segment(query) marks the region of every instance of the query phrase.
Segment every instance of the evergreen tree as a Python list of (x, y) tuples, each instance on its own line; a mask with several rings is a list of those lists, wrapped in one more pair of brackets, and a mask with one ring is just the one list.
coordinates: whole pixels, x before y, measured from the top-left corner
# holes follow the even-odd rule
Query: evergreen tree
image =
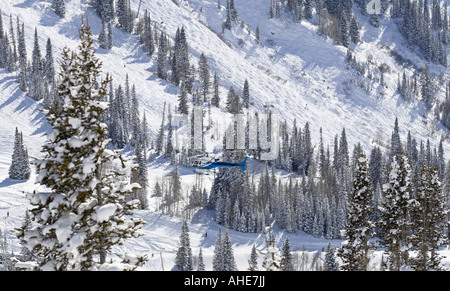
[(44, 80), (43, 69), (43, 65), (38, 38), (37, 29), (35, 29), (34, 41), (34, 45), (32, 54), (32, 58), (31, 77), (30, 94), (35, 100), (39, 100), (43, 98), (44, 92), (43, 94), (44, 87), (43, 78)]
[(417, 256), (411, 259), (411, 267), (415, 270), (419, 271), (438, 270), (442, 270), (441, 258), (437, 253), (438, 248), (448, 243), (444, 230), (447, 223), (447, 212), (441, 184), (439, 177), (439, 173), (437, 168), (429, 169), (425, 164), (422, 168), (416, 194), (416, 200), (413, 205), (412, 216), (414, 223), (414, 233), (412, 237), (412, 243), (413, 249), (417, 251)]
[(101, 30), (99, 34), (98, 40), (100, 48), (105, 49), (110, 49), (109, 44), (109, 32), (107, 28), (106, 26), (105, 28), (105, 21), (106, 20), (102, 19), (102, 25)]
[(250, 104), (250, 100), (249, 85), (247, 78), (244, 83), (243, 94), (243, 102), (242, 102), (244, 107), (248, 109)]
[(9, 55), (9, 67), (7, 67), (7, 70), (11, 72), (15, 70), (16, 70), (17, 66), (18, 54), (17, 52), (16, 41), (13, 26), (12, 14), (11, 16), (10, 14), (10, 32), (9, 36), (11, 40), (11, 52)]
[(223, 264), (222, 269), (219, 271), (237, 271), (237, 268), (235, 260), (234, 255), (231, 239), (230, 240), (228, 229), (226, 229), (224, 239), (222, 243), (222, 252)]
[(106, 46), (107, 49), (111, 49), (113, 46), (113, 34), (112, 30), (111, 21), (108, 21), (107, 27)]
[(23, 142), (23, 137), (21, 132), (20, 134), (16, 126), (15, 137), (14, 148), (12, 158), (12, 162), (9, 168), (9, 178), (17, 180), (28, 180), (30, 177), (30, 172), (31, 172), (29, 163), (28, 159), (28, 155), (25, 149)]
[(219, 81), (217, 75), (217, 73), (215, 73), (213, 83), (214, 91), (213, 96), (211, 100), (211, 104), (218, 108), (219, 108), (220, 104), (219, 87)]
[(216, 241), (215, 243), (213, 259), (212, 266), (213, 264), (213, 271), (221, 271), (224, 269), (223, 244), (222, 239), (221, 228), (219, 228)]
[(343, 9), (339, 14), (339, 19), (338, 26), (339, 30), (338, 33), (339, 43), (345, 47), (348, 47), (350, 38), (349, 31), (350, 23), (349, 18), (345, 11)]
[(177, 110), (179, 114), (189, 115), (188, 100), (187, 91), (186, 89), (185, 82), (183, 82), (180, 87), (179, 95), (178, 100), (179, 101)]
[(65, 4), (65, 0), (53, 0), (52, 3), (52, 8), (59, 17), (64, 18), (65, 16), (66, 11)]
[(158, 50), (157, 63), (157, 76), (162, 79), (167, 80), (168, 77), (167, 72), (167, 58), (168, 46), (167, 42), (168, 42), (167, 38), (164, 32), (161, 32), (161, 36), (160, 37)]
[(193, 269), (192, 252), (190, 245), (189, 230), (186, 219), (182, 222), (182, 227), (180, 237), (180, 245), (177, 252), (175, 262), (176, 260), (176, 264), (181, 271), (192, 271)]
[[(175, 39), (174, 54), (175, 59), (172, 63), (173, 70), (175, 70), (177, 75), (177, 79), (181, 82), (186, 82), (186, 88), (189, 93), (192, 93), (192, 89), (191, 80), (195, 74), (195, 70), (192, 70), (189, 59), (187, 38), (186, 35), (185, 28), (181, 26), (181, 29), (178, 29), (176, 35)], [(173, 84), (178, 85), (178, 82)], [(200, 80), (203, 82), (206, 80)]]
[(119, 26), (127, 32), (132, 32), (133, 28), (133, 17), (131, 11), (130, 5), (130, 1), (128, 0), (117, 0), (117, 6), (116, 4), (117, 14), (117, 18)]
[(229, 0), (227, 0), (226, 8), (226, 19), (224, 23), (222, 25), (222, 33), (224, 32), (224, 28), (225, 29), (231, 30), (231, 23), (232, 13), (231, 15)]
[(387, 179), (387, 183), (383, 185), (383, 198), (380, 210), (380, 218), (379, 225), (381, 233), (381, 245), (385, 247), (389, 258), (389, 269), (398, 271), (401, 267), (407, 263), (408, 257), (408, 251), (409, 239), (411, 234), (410, 211), (409, 206), (413, 197), (412, 188), (412, 171), (408, 159), (405, 155), (401, 155), (398, 163), (396, 156), (394, 156)]
[(22, 22), (22, 29), (20, 29), (19, 21), (17, 21), (18, 31), (18, 42), (19, 64), (19, 72), (18, 77), (19, 87), (23, 92), (27, 92), (28, 86), (27, 87), (28, 79), (27, 58), (27, 54), (25, 40), (24, 24)]
[(255, 33), (255, 39), (258, 44), (260, 43), (260, 33), (259, 24), (256, 28)]
[(253, 271), (258, 271), (258, 257), (257, 250), (255, 245), (253, 245), (249, 261), (248, 260), (249, 266), (248, 270)]
[(138, 98), (137, 97), (135, 85), (133, 83), (130, 95), (131, 100), (130, 109), (130, 122), (132, 129), (132, 134), (131, 143), (132, 145), (136, 145), (137, 141), (141, 138), (142, 133), (141, 130), (141, 126), (140, 115)]
[(351, 41), (356, 44), (360, 41), (360, 31), (359, 33), (360, 28), (359, 24), (355, 16), (352, 16), (350, 24), (349, 33)]
[(207, 102), (208, 100), (207, 98), (209, 94), (211, 84), (210, 83), (210, 72), (209, 68), (208, 61), (205, 55), (203, 53), (200, 55), (199, 64), (199, 79), (202, 85), (203, 85), (202, 89), (203, 97), (203, 102)]
[(44, 73), (46, 80), (49, 84), (53, 84), (54, 82), (55, 77), (54, 58), (53, 60), (52, 46), (50, 38), (47, 39), (46, 49), (46, 53), (44, 67)]
[(394, 125), (394, 130), (391, 137), (391, 146), (390, 157), (392, 161), (393, 156), (397, 156), (397, 160), (398, 162), (402, 152), (402, 144), (400, 138), (399, 131), (398, 120), (396, 117)]
[(151, 22), (150, 14), (146, 8), (144, 15), (144, 22), (142, 31), (140, 35), (141, 42), (144, 44), (145, 51), (151, 56), (153, 54), (155, 50), (155, 46)]
[(345, 227), (345, 234), (347, 239), (338, 251), (338, 256), (343, 260), (342, 270), (358, 270), (363, 271), (367, 269), (369, 261), (369, 251), (372, 247), (369, 240), (374, 237), (374, 223), (369, 219), (373, 210), (372, 203), (373, 195), (373, 191), (367, 159), (362, 152), (356, 161), (355, 169), (352, 192), (350, 193), (347, 217), (347, 223)]
[(242, 104), (240, 100), (240, 96), (236, 93), (233, 87), (234, 86), (231, 86), (228, 92), (226, 106), (226, 108), (229, 113), (236, 114), (242, 113)]
[(205, 271), (205, 266), (202, 252), (202, 248), (201, 247), (199, 253), (198, 262), (197, 271)]
[(293, 254), (292, 256), (290, 242), (288, 237), (287, 236), (285, 240), (283, 243), (281, 251), (281, 255), (283, 259), (282, 262), (281, 266), (281, 270), (286, 271), (294, 271), (293, 258)]
[(50, 190), (44, 193), (36, 192), (27, 194), (34, 208), (31, 211), (36, 224), (31, 230), (20, 229), (19, 237), (28, 248), (37, 253), (39, 270), (99, 270), (112, 264), (120, 263), (123, 269), (134, 269), (144, 262), (146, 258), (128, 255), (122, 262), (107, 261), (107, 256), (115, 245), (123, 243), (124, 239), (140, 236), (138, 231), (142, 226), (144, 221), (129, 216), (138, 205), (138, 201), (124, 202), (125, 195), (129, 195), (133, 186), (125, 178), (131, 172), (131, 164), (115, 152), (107, 149), (108, 142), (106, 125), (98, 121), (108, 108), (102, 101), (106, 95), (109, 76), (104, 80), (99, 79), (101, 65), (94, 53), (90, 28), (83, 23), (79, 32), (80, 41), (79, 52), (71, 52), (66, 47), (63, 52), (58, 83), (58, 94), (65, 97), (61, 108), (48, 108), (46, 114), (53, 131), (48, 137), (47, 143), (43, 146), (44, 158), (36, 163), (38, 176), (36, 181)]
[(156, 143), (155, 148), (156, 146), (156, 152), (159, 156), (162, 152), (164, 147), (164, 131), (165, 119), (166, 103), (164, 103), (162, 120), (160, 128), (157, 136)]
[[(25, 245), (24, 245), (21, 243), (23, 245), (21, 251), (21, 256), (22, 256), (21, 260), (26, 262), (27, 261), (35, 261), (36, 259), (36, 257), (32, 250), (31, 252)], [(28, 231), (30, 230), (32, 226), (32, 222), (30, 214), (28, 208), (25, 212), (25, 215), (23, 223), (21, 227), (23, 229), (26, 231)]]
[(335, 250), (333, 246), (332, 247), (331, 242), (329, 242), (326, 253), (325, 258), (325, 270), (330, 271), (338, 271), (339, 269), (339, 267), (335, 259)]
[(140, 200), (140, 209), (148, 209), (149, 206), (147, 197), (148, 185), (148, 169), (147, 164), (146, 149), (144, 145), (143, 139), (141, 134), (137, 134), (134, 152), (135, 157), (136, 157), (135, 161), (138, 166), (137, 171), (134, 172), (132, 176), (133, 178), (133, 182), (137, 182), (141, 187), (138, 189), (134, 190), (136, 194), (133, 198)]

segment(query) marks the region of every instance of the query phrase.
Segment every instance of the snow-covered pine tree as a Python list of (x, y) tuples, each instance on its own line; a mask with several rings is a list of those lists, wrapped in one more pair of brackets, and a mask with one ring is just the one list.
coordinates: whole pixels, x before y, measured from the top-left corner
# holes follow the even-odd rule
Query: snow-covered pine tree
[(144, 111), (143, 121), (142, 119), (141, 127), (142, 141), (143, 147), (146, 151), (150, 146), (150, 140), (149, 133), (148, 124), (145, 112)]
[(232, 21), (237, 21), (238, 19), (238, 12), (235, 6), (234, 1), (235, 0), (230, 0), (229, 3), (230, 16)]
[(18, 55), (17, 53), (16, 40), (14, 32), (13, 25), (12, 15), (10, 15), (10, 26), (9, 35), (11, 42), (11, 52), (9, 55), (9, 60), (7, 70), (11, 72), (16, 70), (17, 66)]
[(109, 49), (108, 38), (108, 31), (106, 27), (105, 26), (105, 21), (103, 17), (102, 22), (102, 24), (100, 32), (98, 37), (98, 41), (100, 48), (105, 49)]
[(199, 253), (198, 260), (197, 271), (205, 271), (205, 266), (202, 252), (202, 248), (200, 248)]
[(331, 242), (329, 242), (327, 248), (327, 250), (325, 256), (325, 270), (330, 271), (337, 271), (339, 270), (339, 266), (336, 261), (335, 256), (335, 249), (331, 244)]
[(177, 213), (178, 207), (178, 203), (181, 201), (182, 197), (182, 190), (181, 179), (178, 168), (175, 168), (169, 175), (169, 190), (165, 195), (163, 199), (163, 202), (166, 209), (166, 213), (170, 215), (173, 215)]
[(188, 93), (185, 84), (185, 82), (182, 82), (180, 86), (180, 88), (178, 100), (179, 101), (177, 110), (179, 114), (187, 115), (189, 114), (188, 99)]
[(229, 113), (236, 114), (242, 113), (242, 101), (241, 103), (239, 94), (236, 93), (233, 86), (231, 86), (228, 92), (226, 104), (226, 108)]
[(351, 41), (356, 44), (360, 41), (360, 26), (355, 16), (352, 16), (349, 29), (349, 33)]
[(146, 149), (144, 146), (142, 135), (138, 135), (135, 145), (134, 154), (136, 158), (135, 162), (138, 166), (137, 170), (133, 173), (132, 177), (134, 177), (132, 182), (137, 182), (141, 187), (135, 190), (136, 195), (132, 198), (139, 199), (140, 203), (140, 209), (148, 209), (149, 206), (147, 197), (148, 187), (149, 187), (148, 182), (148, 171), (147, 162)]
[(229, 0), (227, 0), (226, 9), (226, 19), (222, 24), (222, 33), (223, 33), (225, 29), (231, 30), (231, 13), (230, 9)]
[[(21, 261), (35, 261), (35, 254), (25, 246), (23, 244), (21, 251)], [(25, 214), (22, 226), (21, 228), (26, 230), (26, 231), (30, 230), (32, 226), (32, 222), (30, 214), (28, 208), (25, 212)]]
[(36, 253), (39, 270), (98, 270), (114, 268), (133, 270), (145, 261), (145, 257), (133, 257), (127, 253), (121, 262), (107, 257), (114, 245), (123, 243), (125, 239), (139, 236), (143, 221), (130, 216), (133, 209), (137, 208), (139, 203), (136, 199), (125, 204), (125, 195), (129, 195), (136, 185), (131, 185), (126, 178), (134, 166), (122, 156), (108, 149), (107, 130), (106, 124), (98, 121), (108, 108), (107, 103), (102, 102), (107, 93), (107, 85), (110, 80), (108, 74), (105, 80), (100, 79), (101, 64), (94, 54), (92, 35), (89, 27), (83, 23), (79, 32), (80, 43), (78, 51), (70, 53), (66, 47), (63, 52), (58, 82), (58, 93), (65, 100), (60, 109), (51, 107), (46, 110), (47, 119), (53, 130), (43, 148), (44, 158), (36, 163), (38, 176), (37, 182), (49, 188), (48, 192), (36, 192), (27, 194), (33, 207), (31, 211), (36, 225), (31, 229), (27, 230), (23, 228), (18, 231), (18, 236), (25, 245)]
[(349, 32), (350, 22), (349, 17), (345, 11), (341, 10), (338, 16), (338, 35), (339, 43), (345, 47), (349, 46), (350, 37)]
[(129, 0), (117, 0), (116, 8), (117, 12), (117, 17), (119, 26), (127, 32), (132, 32), (133, 28), (133, 17), (131, 13), (130, 3)]
[(124, 93), (121, 85), (119, 85), (114, 94), (112, 92), (113, 90), (111, 85), (110, 92), (110, 96), (114, 97), (111, 101), (109, 127), (108, 125), (109, 136), (111, 139), (112, 144), (114, 144), (116, 148), (120, 149), (125, 147), (129, 142), (128, 133), (128, 125), (125, 108), (126, 109)]
[(11, 244), (8, 238), (6, 229), (3, 230), (3, 233), (0, 228), (0, 270), (5, 271), (14, 271), (15, 269), (13, 264), (12, 259), (14, 255), (11, 250)]
[(247, 108), (248, 110), (250, 103), (250, 98), (249, 83), (247, 79), (246, 79), (244, 83), (243, 92), (243, 107)]
[(448, 243), (448, 239), (444, 230), (447, 223), (447, 216), (448, 210), (446, 210), (445, 196), (443, 195), (441, 183), (439, 177), (439, 172), (437, 168), (430, 169), (425, 165), (421, 168), (420, 178), (417, 189), (415, 203), (413, 203), (412, 216), (414, 224), (414, 233), (411, 240), (413, 250), (417, 250), (417, 256), (410, 259), (410, 264), (413, 269), (419, 271), (438, 270), (442, 270), (441, 259), (437, 252), (438, 248)]
[(165, 121), (166, 101), (164, 104), (162, 118), (161, 125), (156, 139), (156, 143), (155, 146), (157, 155), (159, 155), (163, 152), (164, 146), (164, 131)]
[(17, 126), (16, 128), (15, 135), (14, 150), (13, 148), (12, 162), (9, 168), (9, 178), (17, 180), (28, 180), (31, 172), (27, 153), (25, 148), (23, 144), (23, 136), (21, 132), (19, 133)]
[(215, 73), (214, 76), (213, 84), (214, 90), (213, 96), (211, 100), (211, 104), (218, 108), (219, 108), (220, 104), (219, 87), (219, 80), (217, 76), (217, 73)]
[(228, 227), (225, 232), (225, 236), (222, 242), (222, 256), (223, 260), (222, 265), (222, 269), (219, 271), (237, 271), (237, 268), (235, 260), (234, 255), (232, 244), (229, 234)]
[(52, 2), (52, 6), (51, 6), (55, 12), (59, 17), (63, 18), (65, 17), (66, 9), (65, 4), (65, 0), (53, 0)]
[(23, 92), (27, 92), (28, 86), (28, 81), (27, 56), (27, 52), (26, 48), (25, 39), (24, 23), (22, 23), (22, 29), (20, 29), (19, 19), (17, 18), (18, 41), (19, 64), (19, 72), (17, 77), (19, 83), (19, 87)]
[(394, 130), (391, 137), (391, 141), (390, 160), (394, 159), (393, 158), (393, 156), (397, 156), (397, 160), (398, 162), (402, 152), (402, 145), (399, 133), (398, 118), (396, 118), (394, 124)]
[(191, 74), (195, 75), (195, 70), (192, 71), (190, 64), (189, 57), (189, 53), (187, 39), (185, 29), (183, 26), (181, 29), (177, 29), (175, 40), (174, 51), (174, 56), (176, 56), (176, 60), (173, 64), (175, 68), (179, 82), (186, 82), (186, 88), (189, 93), (192, 93), (192, 87), (190, 78), (192, 78)]
[(168, 126), (167, 141), (165, 151), (165, 157), (169, 158), (171, 163), (173, 163), (174, 159), (174, 150), (173, 135), (172, 116), (170, 106), (168, 109)]
[(373, 198), (373, 190), (367, 158), (362, 151), (356, 163), (352, 190), (349, 197), (347, 216), (347, 223), (345, 227), (345, 236), (347, 239), (338, 251), (338, 256), (343, 260), (342, 270), (358, 270), (363, 271), (367, 269), (369, 261), (369, 250), (373, 248), (370, 239), (374, 237), (374, 223), (369, 219), (373, 210), (372, 202)]
[(155, 50), (155, 46), (154, 42), (152, 29), (151, 24), (151, 19), (150, 14), (146, 8), (144, 15), (143, 26), (140, 36), (141, 41), (144, 45), (145, 50), (150, 56), (153, 55), (153, 54)]
[(212, 264), (213, 271), (222, 271), (223, 269), (223, 260), (224, 262), (223, 255), (223, 249), (222, 232), (220, 226), (219, 228), (214, 248), (214, 252)]
[(180, 237), (180, 243), (179, 247), (177, 251), (175, 262), (176, 266), (182, 271), (193, 271), (192, 250), (190, 246), (189, 229), (188, 225), (186, 220), (183, 220), (181, 232)]
[(203, 102), (208, 102), (208, 97), (210, 89), (210, 73), (208, 61), (203, 52), (200, 56), (199, 63), (199, 69), (198, 67), (199, 75), (199, 79), (200, 81), (203, 86), (202, 88)]
[(35, 29), (34, 40), (34, 45), (32, 55), (31, 77), (30, 84), (30, 95), (33, 99), (38, 100), (42, 99), (44, 94), (44, 82), (43, 65), (41, 53), (39, 44), (38, 37), (37, 29)]
[(281, 255), (283, 259), (282, 262), (281, 266), (281, 270), (286, 271), (294, 271), (294, 259), (291, 250), (290, 242), (288, 237), (287, 236), (285, 240), (283, 243), (281, 251)]
[(135, 84), (133, 84), (131, 89), (130, 98), (130, 122), (132, 130), (131, 143), (134, 146), (139, 138), (141, 138), (142, 133), (141, 132), (141, 123), (140, 118), (139, 103), (136, 92)]
[(52, 49), (52, 46), (50, 38), (47, 39), (46, 49), (46, 53), (44, 65), (44, 75), (47, 83), (50, 84), (54, 84), (55, 74), (54, 61)]
[(408, 246), (410, 242), (411, 230), (410, 211), (411, 200), (413, 196), (412, 179), (412, 171), (407, 156), (402, 154), (397, 163), (397, 156), (394, 156), (391, 164), (389, 173), (386, 179), (387, 183), (383, 185), (383, 198), (379, 209), (380, 215), (378, 223), (380, 230), (381, 245), (386, 248), (386, 252), (389, 259), (389, 269), (399, 271), (402, 266), (407, 264), (408, 256)]
[(248, 260), (249, 266), (248, 270), (253, 271), (257, 271), (259, 270), (258, 265), (258, 257), (257, 250), (255, 244), (254, 244), (252, 248), (251, 255), (250, 254), (250, 259)]
[(168, 79), (167, 68), (167, 59), (168, 45), (168, 41), (166, 36), (164, 32), (161, 32), (159, 43), (157, 61), (157, 76), (162, 79), (166, 80)]
[(107, 28), (107, 35), (106, 40), (107, 38), (107, 49), (111, 49), (113, 46), (113, 34), (112, 30), (111, 21), (108, 21)]
[(259, 24), (256, 28), (255, 33), (255, 39), (258, 44), (260, 44), (260, 33)]

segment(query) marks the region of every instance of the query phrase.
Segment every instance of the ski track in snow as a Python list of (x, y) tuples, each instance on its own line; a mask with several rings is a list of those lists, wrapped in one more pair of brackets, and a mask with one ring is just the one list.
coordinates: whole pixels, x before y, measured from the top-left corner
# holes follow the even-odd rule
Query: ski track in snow
[[(232, 31), (225, 31), (221, 39), (218, 35), (226, 13), (224, 6), (217, 10), (217, 1), (193, 0), (178, 0), (179, 6), (169, 0), (142, 0), (141, 15), (148, 8), (152, 19), (172, 40), (178, 27), (185, 26), (192, 64), (197, 65), (200, 54), (204, 52), (208, 59), (212, 76), (216, 71), (220, 79), (221, 105), (225, 104), (226, 92), (232, 84), (241, 93), (245, 78), (250, 81), (250, 93), (255, 109), (262, 112), (265, 102), (271, 102), (281, 122), (286, 120), (290, 127), (295, 117), (299, 126), (310, 121), (313, 142), (318, 143), (319, 127), (323, 128), (325, 145), (332, 145), (334, 136), (345, 127), (349, 145), (361, 142), (367, 153), (373, 147), (376, 133), (380, 133), (384, 142), (389, 143), (395, 117), (399, 118), (401, 137), (405, 140), (408, 129), (420, 141), (429, 138), (433, 147), (438, 144), (442, 131), (431, 132), (431, 119), (426, 116), (420, 104), (403, 102), (395, 92), (399, 68), (383, 45), (422, 65), (422, 61), (405, 47), (396, 26), (384, 18), (380, 20), (380, 28), (375, 28), (362, 21), (363, 41), (354, 48), (357, 59), (366, 59), (369, 53), (378, 65), (385, 62), (393, 70), (384, 77), (388, 87), (384, 96), (377, 97), (380, 88), (373, 84), (371, 96), (348, 82), (354, 72), (345, 69), (346, 48), (334, 45), (331, 40), (317, 35), (315, 26), (306, 21), (295, 23), (287, 19), (283, 22), (268, 18), (268, 3), (264, 0), (254, 0), (250, 10), (246, 0), (234, 0), (239, 16), (251, 29), (251, 35), (233, 23)], [(25, 210), (30, 205), (24, 194), (36, 189), (34, 171), (29, 181), (15, 181), (8, 178), (8, 169), (10, 165), (16, 125), (23, 133), (24, 142), (32, 158), (41, 157), (41, 147), (50, 129), (37, 104), (18, 89), (16, 74), (0, 71), (0, 227), (11, 241), (12, 252), (20, 253), (20, 245), (12, 229), (21, 226)], [(161, 114), (165, 100), (172, 107), (177, 104), (178, 88), (154, 76), (156, 55), (151, 57), (143, 53), (136, 35), (131, 35), (113, 27), (113, 47), (110, 51), (98, 49), (97, 54), (103, 64), (103, 71), (110, 72), (115, 87), (125, 84), (125, 74), (129, 75), (130, 85), (135, 84), (140, 104), (141, 114), (145, 113), (152, 132), (156, 133), (161, 122)], [(0, 3), (4, 27), (9, 30), (9, 14), (13, 15), (13, 26), (16, 30), (16, 16), (25, 23), (26, 45), (29, 59), (33, 45), (33, 31), (37, 26), (41, 52), (45, 52), (45, 41), (51, 37), (56, 68), (63, 46), (76, 49), (78, 45), (78, 32), (82, 14), (88, 14), (93, 33), (97, 36), (102, 23), (92, 9), (87, 9), (84, 1), (66, 0), (67, 16), (62, 20), (51, 11), (49, 0), (26, 1), (12, 0)], [(181, 230), (181, 219), (165, 216), (152, 210), (140, 211), (136, 214), (147, 222), (143, 230), (144, 235), (115, 248), (117, 254), (131, 253), (148, 254), (149, 260), (142, 270), (172, 270)], [(206, 268), (211, 270), (214, 246), (219, 226), (214, 221), (214, 212), (201, 210), (189, 224), (191, 244), (194, 256), (202, 249)], [(238, 269), (246, 270), (253, 243), (261, 250), (265, 247), (265, 235), (258, 233), (242, 233), (230, 230)], [(274, 231), (278, 248), (288, 235), (293, 249), (313, 251), (325, 249), (329, 241), (300, 232), (289, 234), (275, 226)], [(166, 163), (149, 163), (150, 186), (173, 168)], [(187, 190), (195, 181), (195, 176), (190, 169), (182, 169), (182, 178)], [(255, 44), (254, 31), (259, 24), (262, 45)], [(207, 144), (208, 149), (220, 147), (221, 137)], [(208, 188), (213, 180), (211, 176), (204, 178), (204, 185)], [(212, 108), (212, 116), (220, 116), (223, 110)], [(136, 11), (140, 0), (131, 0), (132, 9)], [(155, 208), (158, 199), (150, 198), (151, 209)], [(433, 65), (429, 68), (436, 73), (443, 69)], [(332, 240), (333, 245), (339, 246), (342, 240)], [(450, 152), (450, 145), (446, 141), (445, 151)], [(251, 163), (252, 167), (262, 169), (257, 163)], [(444, 263), (450, 267), (450, 259), (444, 259)], [(450, 257), (449, 251), (442, 251), (443, 255)], [(448, 69), (442, 73), (449, 76)], [(224, 126), (221, 119), (218, 126)]]

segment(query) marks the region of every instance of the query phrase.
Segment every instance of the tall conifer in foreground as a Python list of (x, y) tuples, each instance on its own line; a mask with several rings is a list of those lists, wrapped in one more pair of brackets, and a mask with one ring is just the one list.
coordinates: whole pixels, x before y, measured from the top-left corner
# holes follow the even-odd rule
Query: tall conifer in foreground
[(442, 270), (441, 259), (437, 252), (438, 248), (449, 242), (444, 231), (447, 221), (447, 215), (445, 198), (442, 191), (441, 183), (439, 179), (439, 173), (437, 168), (431, 169), (424, 165), (421, 170), (420, 177), (418, 184), (415, 203), (413, 204), (412, 217), (414, 221), (414, 233), (411, 240), (413, 249), (417, 251), (417, 256), (411, 259), (411, 267), (415, 270), (419, 271), (438, 270)]
[(338, 251), (338, 256), (340, 256), (343, 262), (341, 266), (342, 270), (353, 270), (366, 271), (369, 261), (369, 251), (372, 247), (369, 240), (374, 237), (374, 223), (369, 219), (373, 211), (372, 203), (373, 197), (373, 191), (367, 159), (364, 153), (361, 152), (356, 162), (354, 176), (352, 192), (350, 193), (347, 217), (347, 223), (345, 229), (346, 240)]
[(180, 238), (180, 245), (177, 252), (175, 262), (176, 260), (176, 264), (181, 271), (193, 271), (192, 250), (190, 246), (189, 230), (186, 219), (182, 222), (182, 226)]
[(58, 106), (50, 106), (45, 111), (47, 119), (53, 130), (43, 148), (44, 159), (36, 162), (38, 176), (36, 181), (47, 188), (49, 192), (34, 192), (27, 195), (33, 207), (31, 212), (36, 225), (29, 229), (18, 229), (18, 237), (29, 249), (34, 251), (37, 257), (37, 267), (42, 270), (133, 270), (146, 259), (139, 257), (133, 257), (127, 254), (120, 262), (107, 257), (113, 246), (122, 244), (125, 239), (138, 236), (144, 221), (130, 217), (131, 213), (139, 204), (136, 200), (125, 202), (125, 195), (129, 195), (136, 185), (130, 185), (126, 178), (134, 166), (117, 153), (108, 149), (107, 126), (99, 120), (106, 111), (109, 105), (101, 101), (106, 97), (108, 84), (110, 80), (108, 74), (105, 80), (100, 80), (100, 72), (101, 64), (94, 54), (90, 27), (83, 23), (79, 33), (80, 41), (79, 52), (71, 52), (65, 47), (63, 54), (57, 87), (57, 93), (64, 102)]
[(30, 169), (27, 152), (24, 147), (22, 133), (19, 133), (18, 129), (16, 126), (15, 136), (14, 149), (12, 157), (12, 162), (9, 169), (9, 178), (17, 180), (25, 180), (29, 179), (30, 175)]
[(390, 270), (399, 271), (401, 267), (407, 263), (408, 255), (408, 246), (411, 233), (410, 210), (410, 205), (413, 197), (412, 188), (412, 171), (407, 156), (403, 154), (399, 157), (395, 155), (391, 164), (389, 173), (387, 178), (387, 182), (383, 186), (383, 200), (380, 209), (380, 219), (378, 223), (381, 232), (380, 236), (381, 240), (381, 245), (386, 248), (386, 253), (388, 254)]

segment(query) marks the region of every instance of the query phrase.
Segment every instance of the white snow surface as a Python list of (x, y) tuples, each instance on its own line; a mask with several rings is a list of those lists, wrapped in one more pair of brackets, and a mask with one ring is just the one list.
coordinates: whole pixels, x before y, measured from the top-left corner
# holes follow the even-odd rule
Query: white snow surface
[[(357, 59), (366, 59), (370, 54), (377, 65), (386, 63), (392, 70), (384, 76), (387, 88), (382, 89), (375, 83), (371, 83), (373, 93), (369, 94), (349, 81), (354, 71), (345, 69), (346, 49), (315, 33), (316, 26), (307, 21), (296, 23), (267, 18), (269, 1), (253, 0), (250, 8), (245, 0), (234, 0), (241, 19), (251, 27), (252, 35), (235, 24), (219, 38), (222, 22), (226, 15), (224, 7), (217, 9), (217, 0), (175, 0), (178, 4), (168, 0), (142, 0), (141, 13), (147, 8), (154, 22), (173, 39), (177, 28), (184, 25), (190, 50), (191, 64), (196, 64), (201, 52), (207, 56), (212, 74), (216, 72), (220, 79), (221, 105), (225, 104), (226, 93), (231, 84), (241, 93), (245, 79), (249, 79), (251, 100), (255, 109), (261, 111), (267, 102), (272, 103), (280, 120), (287, 119), (289, 127), (295, 118), (300, 126), (309, 121), (314, 143), (318, 143), (319, 127), (323, 128), (324, 142), (331, 146), (335, 135), (345, 127), (349, 145), (360, 142), (367, 152), (376, 144), (385, 146), (389, 143), (395, 117), (398, 117), (401, 139), (405, 141), (407, 130), (419, 141), (429, 138), (432, 146), (436, 146), (444, 132), (425, 112), (421, 102), (405, 103), (395, 91), (398, 73), (402, 68), (389, 53), (390, 49), (421, 66), (425, 63), (407, 47), (395, 24), (382, 18), (378, 29), (367, 24), (367, 19), (359, 14), (364, 40), (354, 48)], [(19, 254), (21, 246), (13, 230), (21, 225), (25, 210), (31, 206), (25, 194), (40, 189), (39, 185), (34, 183), (36, 175), (32, 166), (32, 179), (18, 182), (7, 177), (13, 149), (15, 127), (22, 131), (24, 142), (31, 158), (42, 158), (41, 148), (50, 129), (38, 104), (19, 90), (15, 74), (0, 70), (0, 227), (7, 235), (13, 252)], [(173, 108), (177, 103), (178, 88), (156, 77), (156, 55), (150, 57), (143, 53), (136, 35), (127, 34), (114, 26), (113, 47), (110, 51), (98, 49), (97, 54), (103, 64), (103, 71), (111, 73), (115, 87), (125, 83), (125, 75), (129, 74), (130, 84), (135, 84), (142, 114), (146, 114), (151, 131), (155, 134), (160, 124), (163, 105), (166, 100)], [(55, 65), (61, 57), (61, 49), (65, 46), (75, 50), (78, 45), (78, 32), (83, 14), (87, 15), (94, 35), (100, 31), (101, 21), (84, 0), (66, 0), (67, 14), (62, 20), (52, 12), (50, 0), (9, 0), (0, 2), (4, 27), (9, 29), (9, 15), (13, 16), (13, 26), (16, 27), (16, 16), (25, 23), (26, 44), (29, 58), (33, 47), (33, 30), (37, 28), (42, 53), (48, 36), (52, 40)], [(181, 230), (181, 219), (157, 213), (158, 199), (150, 198), (150, 209), (136, 211), (136, 216), (144, 220), (143, 236), (130, 240), (114, 249), (117, 254), (148, 254), (149, 260), (140, 270), (169, 270), (173, 268)], [(196, 257), (201, 246), (207, 271), (211, 270), (214, 246), (219, 226), (214, 221), (214, 211), (199, 211), (189, 223), (191, 246)], [(246, 271), (253, 243), (261, 250), (265, 247), (265, 234), (258, 233), (250, 234), (229, 230), (238, 269)], [(289, 234), (275, 225), (273, 231), (278, 249), (287, 235), (294, 251), (306, 250), (312, 252), (326, 249), (328, 241), (300, 232)], [(162, 159), (149, 163), (150, 186), (173, 168)], [(181, 169), (182, 179), (186, 190), (196, 181), (191, 169)], [(106, 205), (98, 210), (98, 219), (107, 220), (113, 210)], [(450, 72), (441, 66), (431, 65), (430, 70), (448, 78)], [(262, 46), (255, 43), (254, 34), (256, 26), (260, 27)], [(260, 171), (264, 166), (255, 162), (249, 162), (250, 171)], [(447, 257), (443, 262), (450, 270), (450, 252), (446, 249), (440, 253)], [(216, 149), (221, 140), (217, 138), (207, 144), (207, 149)], [(382, 254), (376, 251), (372, 265), (377, 269)], [(212, 176), (204, 176), (204, 187), (208, 188), (212, 181)], [(212, 116), (221, 118), (223, 110), (213, 108)], [(132, 9), (137, 11), (139, 0), (131, 0)], [(446, 153), (450, 152), (450, 143), (444, 143)], [(332, 240), (333, 245), (339, 246), (343, 240)], [(110, 270), (115, 270), (114, 266), (104, 266)]]

